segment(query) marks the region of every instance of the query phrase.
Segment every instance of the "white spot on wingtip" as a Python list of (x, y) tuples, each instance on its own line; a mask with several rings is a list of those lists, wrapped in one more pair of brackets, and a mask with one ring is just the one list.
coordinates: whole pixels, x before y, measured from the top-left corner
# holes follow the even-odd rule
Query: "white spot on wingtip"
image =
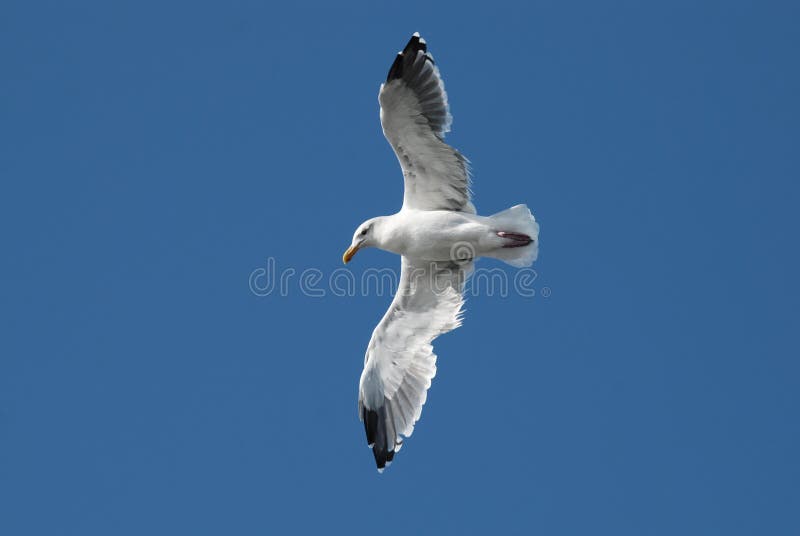
[(420, 33), (418, 32), (413, 32), (415, 33), (411, 36), (414, 37), (418, 37), (418, 38), (420, 37)]
[(379, 474), (382, 474), (384, 472), (384, 468), (377, 468), (377, 472), (378, 470)]
[(370, 444), (368, 444), (368, 448), (372, 449), (374, 446), (374, 442)]

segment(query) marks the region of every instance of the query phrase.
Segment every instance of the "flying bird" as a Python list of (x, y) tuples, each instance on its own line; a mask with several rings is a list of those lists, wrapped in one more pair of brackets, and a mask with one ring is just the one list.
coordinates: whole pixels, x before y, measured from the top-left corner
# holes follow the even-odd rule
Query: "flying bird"
[(518, 205), (488, 217), (478, 216), (471, 200), (468, 160), (458, 151), (443, 141), (452, 121), (446, 92), (438, 69), (424, 39), (415, 32), (407, 45), (396, 57), (379, 92), (380, 118), (383, 132), (397, 156), (404, 175), (404, 197), (401, 210), (395, 214), (369, 219), (357, 228), (350, 246), (343, 255), (343, 262), (347, 264), (359, 249), (375, 247), (401, 255), (401, 275), (397, 292), (387, 312), (374, 330), (367, 349), (359, 387), (358, 410), (379, 472), (389, 465), (418, 420), (436, 369), (436, 358), (431, 343), (438, 336), (461, 326), (464, 282), (471, 272), (476, 257), (490, 257), (500, 259), (516, 267), (530, 266), (538, 254), (538, 224), (526, 205)]

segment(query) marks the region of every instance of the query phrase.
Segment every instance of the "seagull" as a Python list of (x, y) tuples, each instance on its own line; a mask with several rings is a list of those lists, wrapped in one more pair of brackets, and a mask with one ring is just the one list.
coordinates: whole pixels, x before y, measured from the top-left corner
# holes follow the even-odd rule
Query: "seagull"
[(342, 259), (346, 265), (360, 248), (375, 247), (401, 255), (401, 274), (397, 292), (388, 310), (374, 330), (367, 348), (359, 386), (358, 411), (379, 472), (390, 464), (419, 419), (436, 369), (436, 357), (431, 347), (436, 337), (461, 326), (464, 284), (478, 256), (496, 258), (516, 267), (530, 266), (537, 257), (539, 226), (526, 205), (518, 205), (488, 217), (478, 215), (471, 201), (469, 161), (458, 151), (443, 141), (453, 122), (442, 78), (424, 39), (415, 32), (407, 45), (396, 57), (379, 92), (380, 118), (383, 132), (397, 156), (404, 175), (404, 197), (401, 210), (395, 214), (369, 219), (358, 227)]

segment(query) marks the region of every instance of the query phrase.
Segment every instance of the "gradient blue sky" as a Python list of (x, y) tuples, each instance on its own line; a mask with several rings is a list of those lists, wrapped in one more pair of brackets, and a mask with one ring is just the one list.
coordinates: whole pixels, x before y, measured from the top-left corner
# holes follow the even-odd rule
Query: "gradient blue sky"
[[(10, 1), (0, 6), (0, 231), (4, 254), (0, 268), (0, 533), (7, 535), (273, 534), (346, 532), (353, 534), (737, 535), (800, 534), (800, 430), (798, 186), (800, 10), (796, 2), (599, 2), (319, 4), (305, 2), (145, 3)], [(391, 300), (386, 296), (254, 296), (247, 276), (272, 256), (280, 268), (335, 270), (358, 222), (399, 208), (403, 188), (398, 166), (379, 129), (377, 92), (396, 52), (417, 29), (426, 37), (444, 75), (455, 120), (449, 141), (473, 160), (475, 203), (486, 214), (525, 201), (542, 224), (537, 288), (548, 286), (551, 296), (470, 297), (464, 328), (438, 340), (439, 370), (416, 432), (386, 474), (377, 475), (356, 414), (357, 383), (369, 335)], [(351, 265), (356, 274), (372, 266), (397, 268), (393, 255), (366, 250)]]

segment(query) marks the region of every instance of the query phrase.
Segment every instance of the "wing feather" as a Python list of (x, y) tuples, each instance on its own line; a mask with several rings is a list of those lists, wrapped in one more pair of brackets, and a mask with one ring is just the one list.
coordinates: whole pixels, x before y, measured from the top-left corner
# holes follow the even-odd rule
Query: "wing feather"
[(384, 134), (394, 150), (402, 167), (405, 182), (404, 207), (423, 210), (450, 210), (475, 212), (470, 200), (470, 181), (468, 161), (461, 153), (443, 141), (445, 134), (449, 132), (452, 120), (443, 81), (424, 40), (415, 33), (404, 49), (399, 53), (389, 71), (386, 82), (380, 86), (379, 99), (381, 107), (381, 121)]
[(372, 448), (378, 469), (382, 471), (402, 444), (402, 438), (411, 435), (427, 397), (427, 391), (436, 372), (436, 358), (431, 343), (438, 336), (458, 327), (461, 323), (463, 284), (471, 269), (471, 263), (437, 262), (414, 260), (402, 257), (401, 283), (390, 307), (374, 331), (367, 350), (359, 390), (359, 417), (364, 421), (368, 444)]

